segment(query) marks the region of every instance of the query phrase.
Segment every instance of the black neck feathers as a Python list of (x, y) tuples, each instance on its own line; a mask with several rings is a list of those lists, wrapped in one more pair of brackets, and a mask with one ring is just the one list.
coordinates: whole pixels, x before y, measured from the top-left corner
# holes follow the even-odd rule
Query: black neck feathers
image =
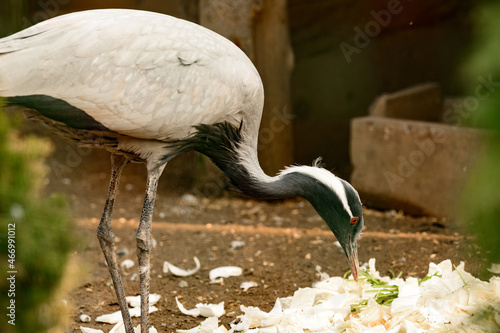
[(259, 170), (258, 174), (251, 174), (249, 170), (241, 162), (238, 150), (243, 143), (241, 134), (242, 124), (237, 127), (226, 122), (209, 125), (203, 124), (195, 127), (196, 133), (189, 137), (171, 144), (168, 148), (174, 148), (175, 152), (168, 156), (174, 156), (180, 153), (193, 150), (203, 154), (211, 159), (216, 166), (224, 172), (234, 186), (246, 195), (260, 199), (276, 199), (295, 196), (294, 193), (290, 193), (286, 188), (278, 187), (276, 182), (280, 180), (266, 176), (261, 170), (257, 160), (253, 161), (246, 161), (255, 165), (255, 170)]
[(238, 163), (237, 149), (241, 143), (241, 125), (239, 129), (227, 122), (210, 125), (203, 124), (195, 126), (196, 133), (189, 137), (178, 141), (168, 146), (168, 148), (174, 148), (174, 156), (181, 153), (193, 150), (203, 154), (211, 159), (226, 175), (230, 176), (232, 170)]
[(173, 154), (169, 154), (165, 159), (170, 159), (171, 157), (181, 153), (193, 150), (205, 155), (210, 158), (215, 165), (224, 172), (231, 182), (243, 192), (248, 192), (241, 186), (247, 182), (250, 177), (246, 171), (239, 162), (239, 158), (237, 152), (242, 140), (241, 131), (241, 126), (238, 128), (226, 122), (211, 125), (203, 124), (195, 126), (196, 132), (191, 136), (185, 139), (180, 140), (167, 147), (176, 149)]

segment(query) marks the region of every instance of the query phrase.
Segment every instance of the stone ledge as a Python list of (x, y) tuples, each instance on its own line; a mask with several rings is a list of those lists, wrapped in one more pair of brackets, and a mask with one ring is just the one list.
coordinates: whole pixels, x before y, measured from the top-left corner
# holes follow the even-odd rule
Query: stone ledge
[(380, 117), (417, 120), (439, 122), (443, 121), (443, 105), (441, 87), (438, 83), (427, 83), (417, 85), (391, 93), (384, 94), (380, 96), (374, 101), (370, 107), (370, 115)]
[(453, 215), (458, 193), (462, 189), (468, 170), (481, 152), (482, 143), (486, 135), (486, 131), (427, 122), (375, 117), (354, 118), (351, 123), (351, 143), (350, 150), (353, 169), (350, 181), (360, 194), (363, 202), (374, 207), (385, 209), (400, 209), (410, 214), (448, 217)]

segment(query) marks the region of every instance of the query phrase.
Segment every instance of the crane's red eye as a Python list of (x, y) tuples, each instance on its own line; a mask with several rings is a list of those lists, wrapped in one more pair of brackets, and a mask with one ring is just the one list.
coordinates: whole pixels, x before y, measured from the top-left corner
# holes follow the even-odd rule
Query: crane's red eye
[(360, 220), (356, 217), (355, 217), (351, 219), (350, 223), (353, 225), (354, 225)]

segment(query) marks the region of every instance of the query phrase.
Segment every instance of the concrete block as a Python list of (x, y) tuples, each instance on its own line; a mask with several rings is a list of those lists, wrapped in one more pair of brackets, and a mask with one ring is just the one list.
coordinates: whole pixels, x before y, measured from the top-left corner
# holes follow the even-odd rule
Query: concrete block
[(428, 83), (418, 85), (392, 93), (380, 95), (370, 107), (370, 115), (374, 116), (425, 121), (442, 122), (443, 118), (442, 95), (441, 88), (438, 83)]
[(449, 217), (453, 215), (458, 197), (470, 168), (482, 150), (482, 144), (487, 134), (482, 130), (466, 128), (434, 123), (375, 117), (354, 118), (351, 123), (351, 144), (350, 148), (353, 170), (351, 182), (367, 205), (383, 209), (394, 209), (417, 215), (427, 215), (439, 217)]

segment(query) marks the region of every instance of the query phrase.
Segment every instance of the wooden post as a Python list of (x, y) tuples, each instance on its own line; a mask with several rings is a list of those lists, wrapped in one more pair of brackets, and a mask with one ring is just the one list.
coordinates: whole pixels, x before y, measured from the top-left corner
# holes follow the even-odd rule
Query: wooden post
[(291, 72), (293, 68), (293, 58), (288, 29), (287, 0), (200, 0), (200, 24), (224, 36), (232, 41), (244, 51), (255, 64), (262, 78), (265, 92), (265, 103), (259, 138), (259, 156), (261, 165), (265, 172), (274, 174), (293, 162), (293, 148), (291, 114), (290, 81)]
[(16, 0), (8, 0), (0, 2), (0, 38), (14, 33), (28, 26), (25, 24), (26, 16), (24, 2)]
[(259, 138), (259, 156), (263, 170), (271, 175), (293, 163), (292, 109), (291, 100), (291, 76), (294, 61), (289, 34), (287, 0), (262, 0), (262, 6), (256, 17), (255, 24), (254, 40), (255, 56), (253, 60), (262, 78), (265, 91), (265, 103)]

